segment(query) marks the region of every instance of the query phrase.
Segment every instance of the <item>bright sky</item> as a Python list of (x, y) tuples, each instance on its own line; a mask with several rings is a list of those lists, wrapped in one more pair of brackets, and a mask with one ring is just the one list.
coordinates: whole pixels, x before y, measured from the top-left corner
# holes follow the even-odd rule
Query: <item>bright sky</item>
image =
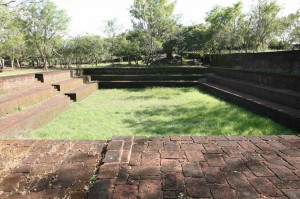
[[(123, 27), (124, 30), (131, 28), (131, 24), (129, 10), (134, 0), (51, 0), (61, 9), (65, 9), (71, 18), (70, 29), (70, 35), (75, 35), (88, 33), (91, 34), (103, 34), (103, 28), (106, 21), (115, 18), (117, 19), (119, 25)], [(194, 23), (199, 23), (203, 22), (207, 12), (209, 12), (215, 5), (226, 6), (230, 6), (239, 0), (177, 0), (175, 11), (175, 14), (182, 14), (181, 23), (185, 25), (190, 25)], [(276, 1), (285, 8), (280, 15), (286, 15), (297, 11), (300, 7), (300, 0), (278, 0)], [(257, 0), (242, 0), (245, 13), (249, 10), (250, 6), (254, 4)]]

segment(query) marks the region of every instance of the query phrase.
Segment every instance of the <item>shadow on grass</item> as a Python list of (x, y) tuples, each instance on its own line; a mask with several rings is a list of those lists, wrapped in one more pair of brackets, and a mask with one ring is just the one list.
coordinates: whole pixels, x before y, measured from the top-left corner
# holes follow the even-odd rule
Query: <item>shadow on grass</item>
[(192, 103), (194, 104), (186, 104), (183, 106), (168, 106), (156, 108), (145, 108), (145, 109), (129, 113), (134, 115), (134, 119), (125, 119), (123, 122), (127, 124), (132, 129), (134, 134), (138, 134), (143, 132), (149, 135), (156, 135), (160, 136), (167, 135), (266, 135), (293, 134), (294, 132), (268, 119), (261, 117), (230, 104), (221, 105), (214, 105), (198, 104)]

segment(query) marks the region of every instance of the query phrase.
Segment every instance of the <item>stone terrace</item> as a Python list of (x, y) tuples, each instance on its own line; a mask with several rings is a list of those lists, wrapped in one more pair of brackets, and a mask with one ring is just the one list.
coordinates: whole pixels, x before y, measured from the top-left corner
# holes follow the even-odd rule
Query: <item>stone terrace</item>
[[(227, 136), (193, 137), (188, 136), (184, 137), (171, 136), (163, 137), (115, 137), (110, 141), (0, 141), (0, 194), (0, 198), (85, 198), (151, 198), (251, 198), (300, 198), (300, 135), (288, 136), (235, 137)], [(93, 183), (89, 181), (94, 174)]]

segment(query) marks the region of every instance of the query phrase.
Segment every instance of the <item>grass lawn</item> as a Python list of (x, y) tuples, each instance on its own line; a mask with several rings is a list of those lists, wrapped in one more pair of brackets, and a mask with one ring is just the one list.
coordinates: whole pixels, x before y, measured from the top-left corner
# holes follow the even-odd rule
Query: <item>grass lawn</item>
[(166, 88), (149, 88), (147, 89), (101, 90), (96, 92), (82, 102), (75, 103), (66, 111), (54, 120), (43, 127), (32, 132), (21, 134), (21, 137), (33, 139), (61, 139), (96, 140), (110, 139), (114, 135), (135, 135), (154, 136), (177, 135), (259, 135), (294, 134), (296, 133), (268, 119), (256, 115), (236, 106), (217, 99), (192, 88), (185, 89), (181, 88), (172, 89)]

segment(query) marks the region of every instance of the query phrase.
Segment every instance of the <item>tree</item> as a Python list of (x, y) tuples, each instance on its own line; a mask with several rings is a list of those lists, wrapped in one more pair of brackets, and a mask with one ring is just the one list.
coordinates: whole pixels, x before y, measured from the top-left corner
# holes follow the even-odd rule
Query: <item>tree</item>
[(278, 15), (281, 9), (281, 7), (274, 0), (268, 1), (270, 0), (257, 0), (257, 4), (251, 11), (250, 16), (252, 23), (252, 28), (255, 38), (254, 37), (255, 47), (256, 51), (259, 47), (263, 49), (265, 48), (267, 43), (277, 31), (279, 26), (278, 25)]
[(299, 45), (300, 41), (300, 11), (299, 9), (296, 13), (288, 14), (290, 15), (280, 18), (279, 22), (278, 35), (280, 37), (280, 41), (283, 43), (290, 44), (290, 45), (294, 43)]
[(133, 5), (131, 7), (130, 12), (132, 17), (132, 21), (134, 28), (141, 31), (145, 34), (146, 38), (144, 45), (146, 52), (146, 58), (145, 60), (147, 64), (154, 62), (154, 55), (157, 51), (162, 49), (162, 44), (169, 36), (176, 26), (176, 23), (173, 14), (174, 9), (175, 5), (175, 2), (171, 2), (170, 4), (168, 0), (135, 0)]
[(217, 6), (212, 9), (208, 14), (205, 21), (209, 24), (209, 28), (208, 32), (210, 37), (208, 45), (214, 53), (219, 52), (221, 54), (222, 50), (229, 49), (230, 53), (235, 47), (241, 46), (241, 40), (238, 32), (241, 22), (243, 18), (242, 9), (242, 3), (238, 2), (231, 7), (221, 7)]
[(33, 44), (38, 51), (43, 63), (44, 67), (47, 71), (49, 60), (55, 49), (56, 44), (63, 36), (68, 27), (69, 18), (64, 10), (58, 10), (55, 4), (47, 0), (41, 3), (34, 3), (24, 7), (24, 11), (21, 17), (23, 24), (23, 28), (24, 28), (28, 45)]
[(107, 21), (105, 27), (104, 32), (106, 33), (107, 37), (106, 44), (106, 48), (107, 48), (110, 55), (110, 59), (113, 65), (114, 65), (114, 61), (113, 56), (115, 55), (116, 51), (117, 47), (118, 49), (118, 44), (117, 40), (119, 35), (121, 31), (121, 29), (119, 25), (118, 26), (117, 21), (114, 17), (114, 19), (110, 20)]

